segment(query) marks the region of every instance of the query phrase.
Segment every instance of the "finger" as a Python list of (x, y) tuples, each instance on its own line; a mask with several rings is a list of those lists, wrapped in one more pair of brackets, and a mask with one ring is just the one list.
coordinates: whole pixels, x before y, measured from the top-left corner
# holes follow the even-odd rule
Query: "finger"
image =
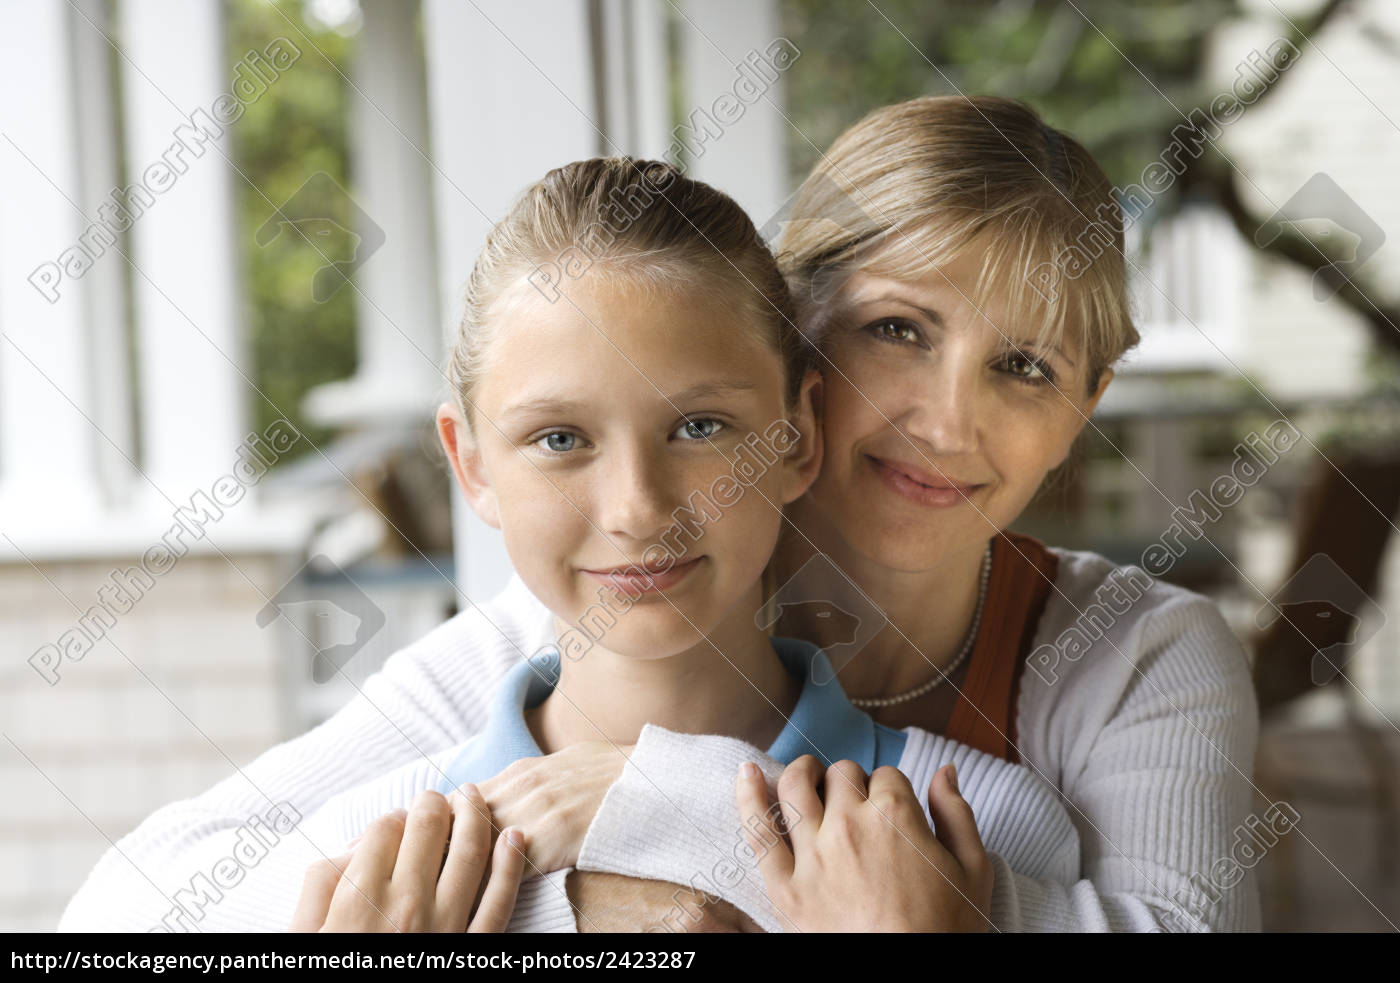
[(875, 769), (870, 775), (867, 792), (867, 803), (882, 815), (891, 820), (901, 820), (916, 815), (923, 824), (923, 807), (907, 777), (895, 767), (886, 765)]
[(788, 765), (781, 774), (777, 786), (778, 800), (784, 823), (783, 831), (796, 856), (807, 848), (821, 826), (826, 811), (819, 792), (825, 775), (825, 766), (813, 755), (804, 755)]
[(794, 866), (793, 855), (774, 820), (778, 814), (771, 812), (767, 782), (760, 768), (750, 762), (740, 767), (736, 785), (736, 802), (741, 823), (741, 829), (750, 849), (754, 852), (760, 873), (771, 894), (776, 886), (787, 883), (791, 878)]
[[(375, 923), (375, 930), (390, 930), (395, 928), (388, 912), (387, 894), (408, 814), (406, 810), (398, 809), (374, 820), (366, 830), (353, 852), (348, 866), (337, 884), (331, 901), (328, 920), (340, 913), (341, 930), (363, 930), (361, 923), (368, 918)], [(371, 909), (378, 917), (373, 919), (365, 913), (365, 908)]]
[(450, 796), (453, 817), (450, 843), (436, 891), (437, 904), (444, 930), (461, 933), (467, 927), (474, 901), (478, 895), (482, 877), (486, 872), (491, 854), (492, 820), (490, 812), (483, 795), (475, 785), (465, 784)]
[(961, 795), (956, 784), (956, 767), (950, 763), (937, 771), (929, 786), (929, 803), (936, 838), (969, 874), (978, 874), (987, 863), (986, 852), (976, 825), (972, 808)]
[(365, 832), (352, 854), (351, 862), (342, 879), (342, 890), (346, 882), (356, 886), (389, 882), (396, 862), (408, 812), (402, 809), (397, 809), (373, 821)]
[(333, 895), (343, 872), (349, 865), (351, 854), (347, 853), (335, 858), (319, 860), (309, 867), (305, 876), (301, 893), (289, 929), (293, 933), (319, 931), (325, 923)]
[(499, 837), (492, 858), (489, 876), (485, 891), (467, 929), (471, 933), (504, 932), (510, 921), (514, 908), (525, 864), (525, 842), (522, 832), (512, 826)]
[(827, 769), (824, 778), (824, 799), (825, 807), (828, 812), (838, 809), (851, 810), (863, 804), (867, 797), (867, 776), (859, 764), (849, 760), (842, 760), (837, 762)]
[(452, 822), (452, 810), (442, 793), (429, 789), (420, 793), (414, 800), (406, 821), (404, 835), (390, 882), (397, 897), (414, 897), (424, 905), (430, 905), (435, 900), (438, 880), (447, 846)]

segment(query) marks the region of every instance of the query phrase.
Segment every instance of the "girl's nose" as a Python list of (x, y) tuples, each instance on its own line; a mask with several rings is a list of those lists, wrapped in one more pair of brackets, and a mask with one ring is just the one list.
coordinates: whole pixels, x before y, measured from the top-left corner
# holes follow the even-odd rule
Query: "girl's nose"
[(604, 467), (605, 477), (599, 490), (597, 523), (604, 533), (647, 545), (659, 541), (671, 518), (668, 508), (669, 499), (662, 467), (645, 453), (639, 450), (618, 458)]

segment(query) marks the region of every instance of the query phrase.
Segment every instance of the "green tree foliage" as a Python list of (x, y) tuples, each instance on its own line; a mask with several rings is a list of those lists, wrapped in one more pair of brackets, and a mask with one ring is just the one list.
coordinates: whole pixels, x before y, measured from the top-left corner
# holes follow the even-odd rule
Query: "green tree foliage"
[(1064, 3), (1059, 0), (876, 0), (782, 0), (782, 30), (802, 51), (799, 70), (789, 73), (786, 94), (791, 118), (801, 132), (788, 134), (794, 184), (814, 165), (818, 155), (842, 130), (874, 107), (925, 95), (983, 94), (1022, 99), (1038, 109), (1050, 124), (1073, 133), (1094, 153), (1116, 185), (1136, 179), (1144, 163), (1161, 153), (1164, 134), (1181, 119), (1176, 110), (1205, 105), (1213, 94), (1201, 74), (1208, 35), (1239, 11), (1234, 0), (1148, 0)]
[(237, 178), (240, 254), (253, 379), (266, 398), (251, 393), (252, 424), (260, 431), (273, 420), (285, 415), (310, 439), (299, 444), (301, 454), (330, 436), (327, 430), (309, 425), (300, 406), (308, 389), (350, 375), (355, 367), (354, 290), (342, 288), (322, 304), (314, 301), (310, 285), (316, 270), (325, 264), (317, 249), (334, 258), (332, 243), (313, 246), (295, 234), (282, 234), (262, 248), (255, 239), (259, 229), (313, 174), (322, 172), (353, 193), (347, 170), (346, 138), (348, 57), (354, 40), (306, 23), (295, 0), (237, 0), (230, 5), (228, 38), (230, 65), (252, 50), (262, 51), (275, 37), (287, 38), (302, 55), (245, 113), (232, 129), (235, 163), (246, 179)]

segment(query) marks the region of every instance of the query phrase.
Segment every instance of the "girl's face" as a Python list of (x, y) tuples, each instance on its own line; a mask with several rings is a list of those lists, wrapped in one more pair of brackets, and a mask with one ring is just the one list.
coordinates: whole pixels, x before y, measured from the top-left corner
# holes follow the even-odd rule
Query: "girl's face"
[(1083, 354), (1073, 347), (1045, 350), (1035, 347), (1032, 327), (995, 303), (977, 312), (970, 301), (982, 257), (970, 248), (961, 259), (914, 281), (858, 273), (845, 282), (824, 345), (823, 468), (803, 504), (815, 506), (827, 528), (852, 550), (881, 565), (910, 572), (930, 569), (945, 558), (980, 554), (989, 538), (1020, 515), (1050, 470), (1062, 462), (1112, 376), (1106, 372), (1096, 392), (1089, 396)]
[[(527, 286), (498, 308), (499, 330), (475, 393), (474, 430), (467, 432), (454, 406), (439, 409), (439, 430), (466, 497), (483, 520), (502, 531), (514, 566), (530, 590), (562, 620), (578, 626), (589, 608), (618, 616), (596, 643), (628, 657), (662, 658), (688, 649), (732, 618), (752, 620), (759, 602), (759, 580), (779, 537), (782, 506), (805, 492), (821, 463), (811, 408), (811, 390), (821, 377), (809, 372), (797, 413), (787, 423), (781, 359), (729, 305), (716, 304), (717, 290), (631, 291), (598, 276), (585, 278), (552, 304)], [(610, 577), (608, 570), (643, 567), (653, 571), (653, 588), (642, 592), (646, 577)], [(735, 480), (735, 460), (750, 462), (745, 481)], [(789, 453), (751, 456), (755, 443)]]

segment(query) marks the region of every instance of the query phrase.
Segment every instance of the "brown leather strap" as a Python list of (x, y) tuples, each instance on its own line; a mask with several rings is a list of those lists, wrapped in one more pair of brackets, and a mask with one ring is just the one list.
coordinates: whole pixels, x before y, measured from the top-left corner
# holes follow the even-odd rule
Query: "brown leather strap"
[(944, 735), (1015, 764), (1021, 760), (1016, 749), (1016, 708), (1021, 674), (1058, 569), (1058, 558), (1034, 538), (1004, 531), (993, 540), (992, 568), (982, 619), (961, 692)]

